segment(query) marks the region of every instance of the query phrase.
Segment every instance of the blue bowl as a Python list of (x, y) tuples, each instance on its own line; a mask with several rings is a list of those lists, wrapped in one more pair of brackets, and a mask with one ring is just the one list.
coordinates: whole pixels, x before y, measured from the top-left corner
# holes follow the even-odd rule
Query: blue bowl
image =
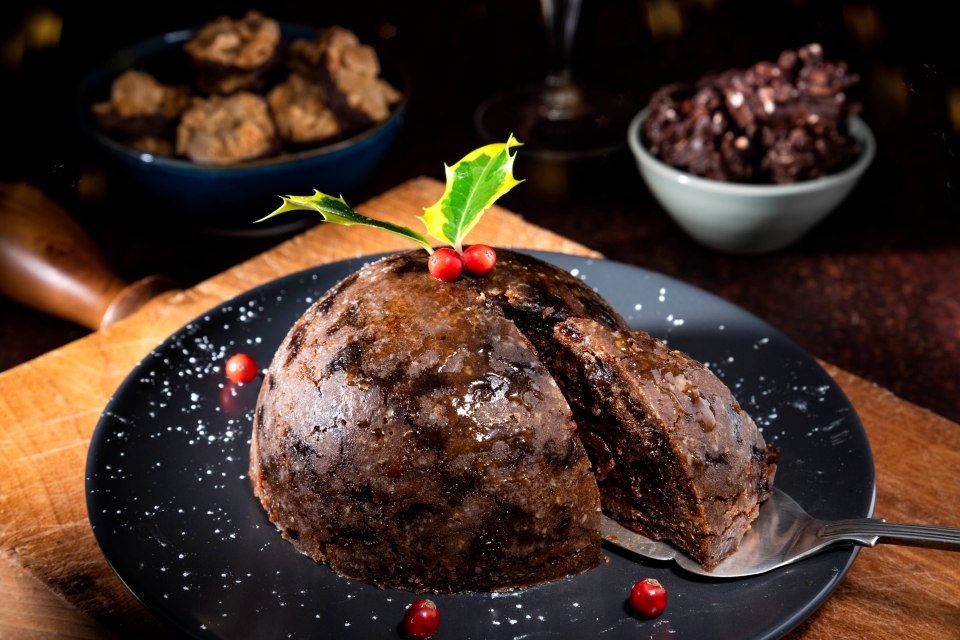
[[(182, 47), (197, 31), (181, 30), (150, 39), (115, 54), (108, 61), (89, 72), (81, 83), (78, 98), (79, 119), (82, 130), (105, 155), (109, 170), (131, 187), (178, 216), (201, 227), (255, 233), (279, 226), (267, 222), (255, 229), (253, 222), (280, 205), (279, 195), (312, 193), (313, 189), (337, 195), (347, 195), (370, 175), (397, 136), (403, 121), (409, 96), (409, 84), (402, 73), (381, 56), (382, 76), (404, 95), (389, 119), (348, 138), (315, 148), (227, 166), (214, 166), (199, 164), (186, 159), (157, 156), (134, 149), (100, 131), (93, 120), (91, 108), (94, 103), (108, 100), (112, 81), (127, 69), (138, 69), (152, 74), (165, 84), (192, 84), (194, 71)], [(288, 43), (299, 38), (314, 38), (318, 30), (296, 25), (282, 25), (283, 38)]]

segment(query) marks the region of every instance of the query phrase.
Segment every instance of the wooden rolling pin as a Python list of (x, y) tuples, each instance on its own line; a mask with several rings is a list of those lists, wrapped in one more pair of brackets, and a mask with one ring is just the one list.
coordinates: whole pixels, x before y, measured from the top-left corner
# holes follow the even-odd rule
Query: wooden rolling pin
[(0, 294), (48, 314), (69, 320), (92, 330), (107, 326), (133, 313), (156, 295), (177, 287), (170, 277), (151, 275), (132, 283), (124, 282), (112, 272), (95, 243), (69, 213), (34, 186), (26, 183), (0, 184)]

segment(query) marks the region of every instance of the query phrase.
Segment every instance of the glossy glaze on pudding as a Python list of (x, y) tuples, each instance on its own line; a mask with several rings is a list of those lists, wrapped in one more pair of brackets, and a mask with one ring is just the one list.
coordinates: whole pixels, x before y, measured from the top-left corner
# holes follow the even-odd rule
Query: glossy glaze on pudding
[[(498, 265), (489, 276), (442, 284), (428, 275), (425, 251), (406, 252), (370, 264), (333, 287), (294, 324), (268, 369), (258, 401), (251, 450), (250, 478), (269, 518), (297, 549), (346, 576), (386, 587), (435, 592), (506, 589), (537, 584), (586, 571), (600, 563), (600, 501), (629, 526), (670, 537), (707, 565), (734, 549), (771, 484), (774, 469), (757, 428), (705, 367), (641, 341), (605, 301), (571, 274), (525, 254), (498, 249)], [(699, 385), (716, 421), (712, 429), (698, 431), (709, 444), (699, 448), (687, 440), (698, 432), (674, 429), (671, 422), (690, 408), (678, 397), (672, 414), (665, 403), (637, 403), (629, 396), (636, 388), (659, 387), (664, 402), (676, 389), (663, 387), (661, 372), (682, 366), (691, 385)], [(684, 504), (667, 511), (637, 481), (652, 483)], [(664, 359), (651, 367), (630, 366), (626, 361), (648, 346)], [(729, 498), (728, 486), (740, 488), (729, 509), (713, 508)], [(592, 348), (605, 373), (597, 375), (588, 360)], [(646, 434), (662, 448), (647, 456)], [(649, 524), (664, 519), (682, 520), (658, 529)], [(616, 391), (608, 395), (604, 382), (616, 378)]]

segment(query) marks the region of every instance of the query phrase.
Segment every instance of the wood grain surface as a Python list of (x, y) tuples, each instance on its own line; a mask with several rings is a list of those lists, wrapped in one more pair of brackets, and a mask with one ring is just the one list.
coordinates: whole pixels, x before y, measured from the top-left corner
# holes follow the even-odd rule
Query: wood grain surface
[[(322, 224), (187, 291), (164, 294), (130, 317), (0, 375), (0, 519), (0, 638), (164, 637), (171, 635), (126, 590), (101, 555), (87, 520), (84, 489), (84, 470), (89, 442), (103, 406), (131, 369), (149, 350), (192, 318), (247, 289), (298, 270), (339, 259), (410, 247), (401, 239), (386, 233)], [(847, 577), (821, 609), (790, 634), (790, 638), (960, 638), (960, 557), (948, 552), (889, 546), (863, 550)], [(878, 478), (876, 516), (888, 519), (960, 527), (960, 426), (898, 398), (887, 391), (826, 363), (821, 363), (849, 397), (864, 423), (874, 453)], [(594, 255), (589, 249), (523, 221), (521, 217), (494, 206), (473, 233), (470, 239), (495, 245)], [(402, 184), (358, 208), (377, 218), (406, 223), (441, 194), (441, 183), (423, 177)]]

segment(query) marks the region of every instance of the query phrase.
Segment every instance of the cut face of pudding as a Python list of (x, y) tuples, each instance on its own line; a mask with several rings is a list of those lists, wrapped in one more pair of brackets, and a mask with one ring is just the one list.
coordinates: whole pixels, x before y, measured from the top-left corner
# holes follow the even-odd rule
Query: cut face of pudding
[(652, 538), (671, 540), (709, 569), (736, 549), (740, 540), (758, 514), (759, 504), (771, 494), (777, 451), (768, 449), (754, 421), (739, 405), (727, 387), (703, 365), (642, 331), (610, 331), (592, 320), (577, 318), (561, 322), (554, 330), (562, 355), (555, 369), (574, 408), (582, 440), (592, 454), (605, 512), (618, 521)]

